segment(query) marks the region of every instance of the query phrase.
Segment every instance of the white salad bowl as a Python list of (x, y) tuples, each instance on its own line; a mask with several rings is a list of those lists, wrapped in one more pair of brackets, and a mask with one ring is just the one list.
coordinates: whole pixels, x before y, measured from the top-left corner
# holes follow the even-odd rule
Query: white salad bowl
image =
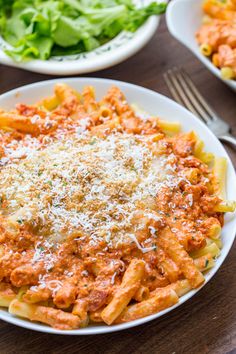
[[(104, 69), (115, 65), (124, 61), (136, 53), (147, 44), (154, 34), (159, 24), (160, 18), (159, 16), (152, 16), (135, 32), (123, 31), (110, 41), (94, 50), (89, 52), (64, 56), (54, 56), (45, 61), (41, 60), (32, 60), (27, 62), (19, 63), (13, 61), (10, 57), (5, 54), (4, 49), (11, 48), (11, 46), (5, 42), (0, 35), (0, 63), (6, 65), (23, 69), (30, 71), (51, 75), (60, 75), (58, 76), (81, 74), (88, 73)], [(147, 0), (135, 0), (135, 3), (140, 6), (148, 5), (151, 1)]]
[(202, 23), (202, 19), (204, 15), (203, 11), (201, 6), (202, 2), (201, 0), (173, 0), (168, 6), (166, 16), (168, 29), (173, 36), (184, 45), (193, 52), (194, 55), (216, 76), (228, 85), (232, 89), (236, 92), (236, 81), (232, 80), (224, 80), (221, 76), (220, 70), (213, 65), (210, 59), (201, 54), (198, 44), (196, 40), (195, 35)]
[[(231, 161), (226, 151), (220, 142), (206, 126), (195, 116), (180, 105), (166, 97), (153, 91), (131, 84), (123, 82), (105, 79), (87, 78), (66, 78), (40, 82), (15, 89), (0, 96), (0, 107), (8, 110), (13, 108), (17, 103), (22, 102), (30, 104), (38, 101), (44, 97), (51, 95), (54, 85), (59, 82), (64, 82), (70, 85), (77, 90), (81, 91), (85, 85), (89, 85), (94, 86), (98, 99), (102, 97), (112, 85), (118, 86), (125, 94), (129, 103), (138, 103), (140, 108), (153, 115), (157, 115), (163, 119), (171, 121), (179, 121), (182, 125), (183, 131), (188, 131), (193, 130), (200, 135), (205, 144), (206, 150), (212, 152), (217, 155), (226, 157), (228, 161), (227, 188), (227, 193), (231, 200), (236, 200), (236, 175)], [(57, 334), (72, 335), (90, 335), (113, 332), (122, 330), (137, 326), (158, 318), (171, 311), (182, 304), (196, 294), (201, 289), (194, 289), (179, 299), (178, 304), (159, 313), (126, 323), (109, 326), (103, 325), (90, 325), (89, 327), (76, 330), (70, 330), (64, 331), (49, 327), (45, 325), (28, 321), (12, 315), (5, 309), (0, 309), (0, 319), (25, 328), (38, 331)], [(229, 252), (234, 240), (236, 231), (236, 219), (235, 214), (226, 214), (225, 220), (225, 224), (222, 231), (222, 238), (223, 246), (220, 256), (216, 259), (215, 266), (205, 274), (206, 281), (203, 286), (211, 279), (220, 267)]]

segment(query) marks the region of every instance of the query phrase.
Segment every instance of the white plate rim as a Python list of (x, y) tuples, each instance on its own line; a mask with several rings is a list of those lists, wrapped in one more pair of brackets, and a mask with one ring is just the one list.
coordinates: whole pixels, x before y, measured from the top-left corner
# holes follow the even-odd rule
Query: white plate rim
[[(123, 330), (131, 328), (161, 317), (184, 303), (197, 293), (209, 282), (219, 269), (224, 261), (232, 246), (235, 238), (236, 230), (236, 213), (232, 213), (229, 221), (232, 222), (230, 234), (232, 235), (226, 236), (231, 239), (228, 241), (227, 248), (223, 246), (223, 248), (214, 268), (211, 269), (209, 273), (205, 274), (206, 281), (199, 289), (192, 290), (181, 298), (177, 304), (156, 314), (149, 316), (127, 323), (110, 326), (93, 326), (75, 330), (71, 330), (65, 331), (52, 328), (45, 325), (32, 322), (10, 315), (6, 310), (0, 310), (0, 319), (23, 328), (30, 329), (36, 331), (52, 334), (69, 335), (89, 335), (109, 333)], [(95, 85), (100, 83), (106, 85), (116, 85), (123, 90), (133, 90), (145, 96), (152, 96), (156, 99), (164, 102), (165, 100), (167, 106), (171, 106), (194, 122), (211, 138), (215, 145), (228, 160), (228, 168), (232, 178), (236, 183), (236, 174), (231, 159), (223, 146), (210, 130), (197, 118), (190, 112), (169, 98), (149, 89), (129, 83), (110, 79), (104, 79), (88, 77), (89, 78), (62, 78), (42, 81), (24, 86), (8, 91), (0, 96), (0, 107), (3, 101), (12, 97), (20, 102), (20, 93), (33, 89), (39, 89), (49, 85), (53, 86), (56, 82), (64, 82), (72, 85), (78, 83), (84, 85)], [(229, 185), (227, 187), (230, 189), (236, 199), (236, 186)]]
[(186, 4), (190, 7), (190, 3), (194, 4), (199, 3), (200, 8), (202, 1), (200, 0), (172, 0), (169, 4), (167, 8), (166, 14), (166, 18), (167, 26), (169, 31), (172, 35), (174, 37), (192, 52), (210, 71), (223, 82), (229, 86), (232, 90), (236, 91), (236, 80), (224, 80), (221, 76), (220, 70), (214, 66), (208, 58), (201, 54), (200, 50), (194, 46), (196, 40), (194, 36), (192, 38), (193, 42), (191, 46), (183, 35), (178, 32), (176, 25), (176, 20), (180, 21), (185, 19), (177, 19), (175, 13), (179, 5)]

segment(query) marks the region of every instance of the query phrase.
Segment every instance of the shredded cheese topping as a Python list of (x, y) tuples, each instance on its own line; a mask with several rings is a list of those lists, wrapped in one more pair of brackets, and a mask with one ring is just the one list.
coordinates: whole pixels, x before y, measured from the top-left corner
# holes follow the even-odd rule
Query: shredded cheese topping
[[(90, 245), (95, 245), (104, 241), (108, 247), (117, 247), (135, 242), (138, 248), (147, 253), (151, 248), (142, 247), (136, 237), (136, 231), (143, 228), (140, 215), (136, 213), (141, 208), (143, 217), (153, 220), (161, 218), (150, 206), (150, 201), (166, 187), (171, 188), (175, 187), (184, 178), (176, 174), (175, 167), (175, 155), (156, 155), (155, 144), (146, 137), (139, 135), (114, 133), (104, 138), (100, 138), (77, 132), (66, 138), (54, 139), (42, 148), (31, 139), (30, 148), (14, 154), (12, 147), (18, 142), (14, 141), (10, 145), (6, 146), (5, 151), (8, 161), (2, 168), (0, 174), (0, 195), (8, 202), (7, 217), (10, 222), (28, 225), (39, 234), (46, 236), (49, 242), (63, 242), (68, 236), (89, 238)], [(37, 248), (34, 257), (35, 261), (43, 257), (43, 253)], [(151, 235), (155, 235), (155, 230), (152, 226), (150, 230)]]

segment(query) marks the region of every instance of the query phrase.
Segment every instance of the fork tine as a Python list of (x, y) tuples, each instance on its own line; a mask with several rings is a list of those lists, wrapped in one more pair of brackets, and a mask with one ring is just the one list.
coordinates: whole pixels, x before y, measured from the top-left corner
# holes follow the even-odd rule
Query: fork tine
[(202, 118), (196, 110), (189, 99), (183, 91), (182, 87), (180, 85), (176, 76), (176, 68), (173, 69), (175, 70), (168, 70), (166, 74), (167, 80), (168, 78), (169, 86), (167, 82), (167, 84), (172, 94), (172, 91), (174, 99), (177, 94), (180, 98), (180, 100), (176, 100), (180, 103), (187, 108), (196, 115), (200, 117), (202, 120)]
[(171, 94), (175, 100), (177, 102), (182, 105), (183, 105), (183, 102), (177, 92), (173, 87), (172, 81), (171, 78), (170, 78), (168, 73), (164, 73), (164, 79), (166, 83)]
[(191, 79), (187, 73), (184, 69), (180, 69), (182, 73), (182, 74), (185, 78), (186, 82), (188, 82), (189, 86), (190, 86), (193, 93), (194, 93), (198, 100), (201, 104), (204, 109), (209, 115), (213, 120), (216, 115), (215, 112), (214, 112), (204, 98), (196, 87)]
[(186, 80), (185, 76), (182, 74), (182, 70), (177, 69), (175, 73), (182, 88), (185, 94), (191, 102), (194, 107), (195, 111), (197, 112), (198, 116), (200, 116), (205, 123), (208, 123), (211, 119), (211, 118), (208, 113), (205, 112), (201, 105), (198, 101), (195, 95), (196, 94), (192, 92), (192, 87), (193, 86), (189, 85), (189, 80)]

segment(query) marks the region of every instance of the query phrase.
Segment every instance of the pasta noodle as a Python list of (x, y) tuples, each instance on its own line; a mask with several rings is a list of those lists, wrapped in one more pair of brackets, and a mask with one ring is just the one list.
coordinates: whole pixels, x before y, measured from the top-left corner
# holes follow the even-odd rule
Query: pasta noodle
[(134, 259), (131, 262), (124, 275), (121, 285), (115, 293), (113, 298), (106, 308), (102, 311), (101, 316), (105, 323), (110, 324), (114, 322), (114, 321), (121, 313), (126, 307), (132, 298), (135, 294), (139, 286), (144, 274), (144, 268), (145, 264), (142, 260), (138, 260)]
[(172, 306), (178, 302), (178, 297), (174, 290), (164, 288), (164, 289), (159, 290), (156, 294), (152, 296), (148, 299), (134, 305), (129, 306), (121, 315), (116, 322), (118, 323), (129, 322), (136, 319), (147, 316), (160, 311), (171, 306)]

